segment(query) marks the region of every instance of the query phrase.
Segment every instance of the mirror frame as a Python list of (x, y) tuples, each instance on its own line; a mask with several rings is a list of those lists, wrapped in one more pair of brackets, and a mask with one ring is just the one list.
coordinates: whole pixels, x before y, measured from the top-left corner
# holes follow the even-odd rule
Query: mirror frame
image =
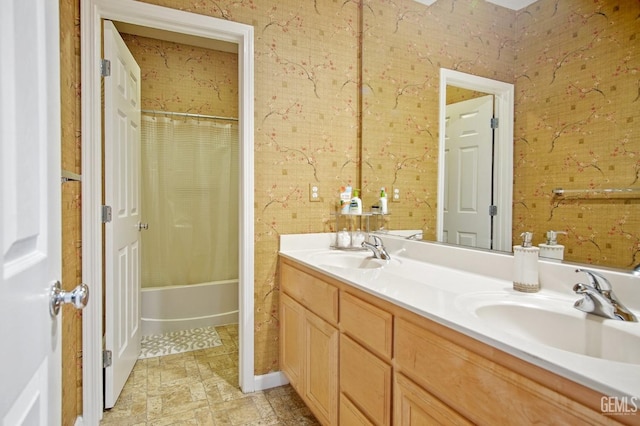
[(439, 103), (439, 140), (437, 210), (436, 229), (437, 241), (443, 242), (444, 194), (444, 189), (446, 106), (446, 87), (449, 85), (494, 95), (495, 103), (495, 109), (494, 113), (499, 122), (495, 137), (495, 169), (496, 195), (495, 200), (498, 210), (495, 221), (498, 237), (494, 239), (494, 250), (512, 252), (513, 179), (514, 85), (441, 67), (440, 72)]

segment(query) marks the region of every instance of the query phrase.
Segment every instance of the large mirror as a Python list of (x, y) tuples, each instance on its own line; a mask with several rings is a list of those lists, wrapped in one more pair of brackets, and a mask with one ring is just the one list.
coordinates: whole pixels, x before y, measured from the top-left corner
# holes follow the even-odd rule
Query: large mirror
[[(443, 69), (514, 85), (513, 153), (511, 171), (503, 166), (498, 169), (512, 185), (512, 213), (505, 209), (502, 222), (512, 231), (508, 239), (492, 248), (508, 251), (523, 231), (534, 231), (534, 244), (545, 243), (545, 233), (551, 229), (568, 233), (558, 241), (566, 246), (564, 259), (570, 261), (630, 269), (640, 262), (640, 153), (638, 60), (634, 27), (640, 6), (539, 0), (516, 11), (483, 0), (461, 4), (453, 0), (440, 0), (426, 4), (411, 0), (384, 1), (370, 0), (363, 3), (362, 78), (362, 152), (361, 181), (364, 205), (374, 204), (381, 187), (385, 187), (391, 196), (387, 229), (421, 229), (425, 240), (444, 241), (442, 171), (440, 106), (443, 98), (441, 75)], [(449, 87), (460, 86), (452, 80)]]

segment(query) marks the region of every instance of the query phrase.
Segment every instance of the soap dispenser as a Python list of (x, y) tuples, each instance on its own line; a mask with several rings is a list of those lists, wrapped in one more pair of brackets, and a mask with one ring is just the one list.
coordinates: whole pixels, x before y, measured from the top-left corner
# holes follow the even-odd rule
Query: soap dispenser
[(381, 188), (379, 203), (380, 207), (380, 213), (384, 215), (388, 214), (388, 204), (387, 195), (384, 187)]
[(360, 194), (360, 190), (356, 189), (355, 188), (354, 193), (350, 203), (349, 214), (357, 215), (361, 215), (362, 213), (362, 202), (359, 196)]
[(563, 261), (564, 253), (564, 245), (557, 244), (557, 238), (558, 234), (562, 234), (567, 235), (567, 232), (561, 231), (555, 231), (551, 230), (546, 233), (547, 240), (546, 243), (539, 244), (540, 252), (540, 257)]
[(538, 263), (540, 248), (532, 246), (533, 232), (524, 232), (521, 234), (522, 240), (522, 244), (513, 247), (514, 253), (513, 286), (514, 290), (531, 293), (539, 291), (540, 287), (538, 275)]

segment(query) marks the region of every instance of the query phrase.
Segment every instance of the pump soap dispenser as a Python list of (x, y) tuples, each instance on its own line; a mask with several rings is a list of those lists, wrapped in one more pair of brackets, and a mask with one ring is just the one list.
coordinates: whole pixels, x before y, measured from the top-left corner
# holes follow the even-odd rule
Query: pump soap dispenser
[(552, 259), (557, 260), (563, 260), (564, 252), (564, 245), (557, 244), (557, 238), (558, 234), (562, 234), (567, 235), (567, 232), (561, 231), (555, 231), (551, 230), (546, 233), (547, 240), (545, 244), (539, 244), (540, 252), (540, 257)]
[(522, 240), (522, 245), (517, 245), (513, 247), (514, 253), (513, 288), (518, 291), (525, 292), (536, 292), (540, 290), (540, 286), (538, 276), (538, 261), (540, 248), (532, 246), (533, 232), (525, 232), (521, 234)]

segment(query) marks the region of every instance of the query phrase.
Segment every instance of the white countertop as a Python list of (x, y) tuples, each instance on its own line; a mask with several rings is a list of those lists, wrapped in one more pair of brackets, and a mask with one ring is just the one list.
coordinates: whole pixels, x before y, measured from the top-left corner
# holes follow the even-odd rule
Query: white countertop
[[(330, 250), (336, 234), (309, 234), (281, 235), (280, 254), (420, 315), (545, 369), (609, 396), (628, 397), (640, 397), (640, 344), (628, 355), (633, 363), (612, 361), (561, 350), (508, 331), (508, 324), (503, 328), (478, 318), (468, 307), (470, 297), (476, 304), (478, 294), (497, 294), (507, 303), (527, 305), (539, 301), (569, 308), (570, 316), (587, 322), (587, 315), (573, 308), (573, 303), (580, 297), (572, 292), (573, 285), (579, 281), (585, 282), (583, 274), (575, 274), (576, 265), (551, 261), (539, 261), (539, 273), (542, 290), (537, 293), (523, 293), (512, 290), (512, 258), (510, 254), (490, 252), (421, 241), (412, 241), (392, 236), (381, 235), (394, 266), (371, 269), (343, 268), (317, 264), (317, 256)], [(608, 277), (620, 300), (640, 319), (640, 279), (626, 272), (588, 267)], [(638, 336), (640, 342), (640, 322), (632, 323), (590, 316), (589, 321), (608, 321), (607, 326), (621, 332)], [(335, 249), (335, 255), (349, 254)], [(547, 333), (555, 333), (552, 326)]]

